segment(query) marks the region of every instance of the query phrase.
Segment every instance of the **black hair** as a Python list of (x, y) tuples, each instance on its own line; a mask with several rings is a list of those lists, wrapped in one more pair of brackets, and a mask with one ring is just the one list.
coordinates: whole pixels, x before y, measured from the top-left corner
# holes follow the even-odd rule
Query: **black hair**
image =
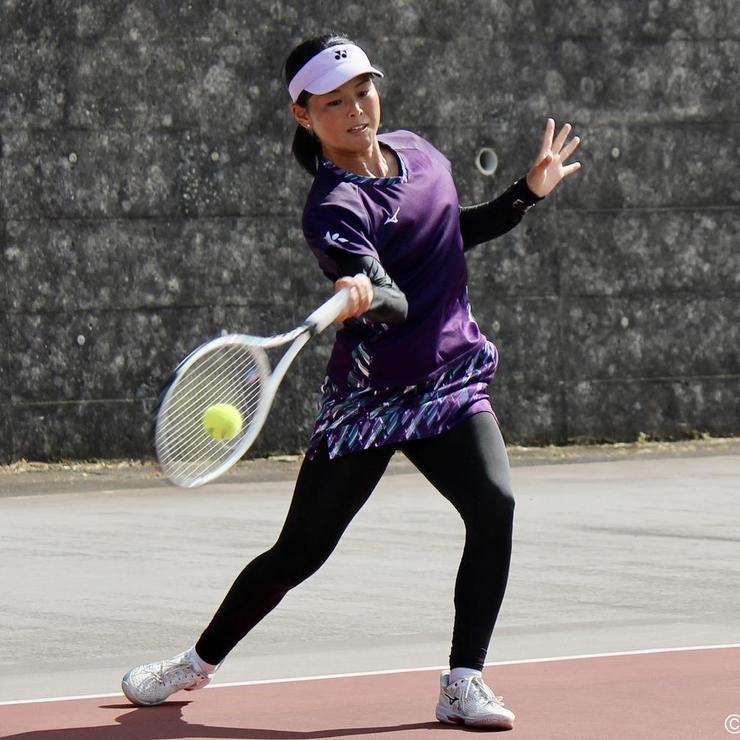
[[(283, 66), (283, 74), (287, 85), (306, 63), (312, 58), (325, 49), (333, 46), (345, 44), (355, 44), (355, 42), (342, 34), (332, 32), (306, 40), (293, 49)], [(303, 127), (297, 125), (292, 144), (292, 153), (300, 165), (311, 175), (316, 175), (322, 154), (322, 148), (319, 139)], [(311, 94), (303, 89), (295, 103), (306, 106)]]

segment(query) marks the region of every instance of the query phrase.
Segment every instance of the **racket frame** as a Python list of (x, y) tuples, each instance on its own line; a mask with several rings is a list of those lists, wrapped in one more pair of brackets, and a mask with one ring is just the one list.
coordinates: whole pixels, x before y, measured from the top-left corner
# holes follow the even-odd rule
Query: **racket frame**
[[(265, 337), (242, 334), (230, 334), (209, 341), (197, 348), (180, 363), (174, 373), (174, 379), (167, 389), (160, 403), (155, 424), (155, 450), (159, 461), (161, 423), (169, 409), (169, 402), (178, 387), (178, 381), (185, 376), (189, 368), (205, 355), (221, 347), (242, 344), (248, 348), (264, 376), (264, 380), (256, 411), (245, 434), (224, 461), (212, 470), (196, 478), (178, 478), (165, 472), (166, 477), (177, 486), (185, 488), (199, 487), (218, 478), (240, 460), (256, 439), (265, 423), (279, 386), (289, 367), (305, 345), (312, 337), (324, 331), (347, 307), (349, 296), (349, 289), (342, 289), (307, 317), (301, 325), (286, 333)], [(265, 350), (282, 346), (291, 343), (272, 371)]]

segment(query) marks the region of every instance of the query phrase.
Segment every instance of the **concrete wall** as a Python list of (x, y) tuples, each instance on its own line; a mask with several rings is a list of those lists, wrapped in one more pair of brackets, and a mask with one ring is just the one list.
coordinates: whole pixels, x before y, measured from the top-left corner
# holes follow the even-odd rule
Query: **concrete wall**
[[(308, 183), (288, 154), (292, 127), (279, 74), (283, 59), (296, 42), (331, 25), (358, 38), (388, 74), (382, 85), (386, 128), (407, 127), (426, 135), (452, 159), (463, 203), (488, 199), (526, 171), (547, 115), (572, 121), (583, 138), (583, 172), (530, 214), (517, 231), (470, 254), (471, 291), (478, 320), (502, 351), (502, 365), (492, 393), (509, 441), (534, 442), (740, 432), (740, 179), (740, 5), (734, 0), (654, 0), (642, 3), (595, 0), (297, 2), (220, 0), (45, 2), (0, 1), (0, 185), (0, 344), (0, 459), (148, 455), (148, 413), (163, 377), (188, 349), (224, 329), (257, 333), (292, 326), (326, 295), (327, 286), (302, 242), (298, 219)], [(278, 407), (254, 452), (299, 450), (307, 439), (330, 336), (307, 348), (280, 392)], [(480, 174), (473, 163), (483, 145), (495, 149), (501, 166), (493, 178)]]

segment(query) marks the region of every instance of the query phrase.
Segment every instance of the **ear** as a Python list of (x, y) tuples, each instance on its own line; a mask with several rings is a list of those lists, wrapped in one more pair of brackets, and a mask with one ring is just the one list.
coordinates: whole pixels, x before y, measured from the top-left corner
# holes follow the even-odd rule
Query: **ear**
[(307, 108), (296, 103), (293, 103), (291, 107), (292, 112), (295, 119), (298, 124), (299, 125), (310, 130), (311, 126), (311, 122), (308, 113)]

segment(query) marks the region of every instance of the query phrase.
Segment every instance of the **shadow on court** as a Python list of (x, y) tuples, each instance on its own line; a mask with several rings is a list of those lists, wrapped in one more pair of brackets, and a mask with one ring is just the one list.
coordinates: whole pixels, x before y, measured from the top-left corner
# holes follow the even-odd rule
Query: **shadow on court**
[(219, 738), (226, 740), (319, 740), (323, 738), (332, 738), (381, 735), (389, 733), (405, 733), (416, 730), (454, 731), (460, 728), (435, 722), (405, 723), (363, 727), (339, 728), (310, 731), (298, 731), (247, 727), (239, 728), (200, 724), (187, 721), (182, 715), (183, 709), (191, 702), (169, 702), (162, 706), (146, 708), (134, 708), (129, 704), (101, 704), (97, 709), (105, 711), (127, 710), (113, 719), (116, 724), (103, 724), (95, 726), (81, 726), (58, 729), (37, 730), (2, 736), (4, 740), (179, 740), (185, 738)]

